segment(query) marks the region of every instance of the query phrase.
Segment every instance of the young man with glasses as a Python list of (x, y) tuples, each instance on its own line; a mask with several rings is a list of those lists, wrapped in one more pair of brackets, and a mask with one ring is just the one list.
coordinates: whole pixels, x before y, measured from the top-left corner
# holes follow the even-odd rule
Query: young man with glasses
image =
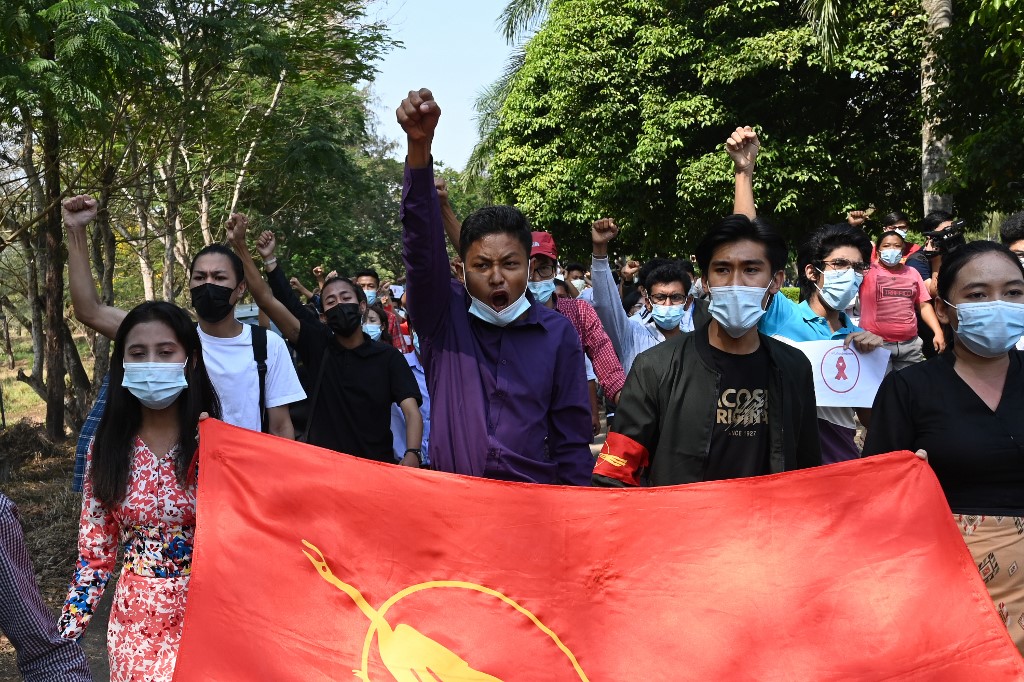
[(670, 261), (648, 270), (640, 284), (642, 299), (652, 312), (650, 321), (644, 323), (629, 316), (623, 307), (617, 286), (613, 278), (608, 256), (608, 244), (618, 234), (619, 228), (613, 219), (595, 220), (591, 231), (593, 256), (591, 270), (593, 286), (593, 305), (618, 355), (627, 375), (637, 355), (681, 333), (693, 329), (693, 303), (687, 306), (686, 302), (691, 283), (689, 277), (678, 264)]
[[(853, 344), (860, 353), (871, 352), (882, 345), (883, 339), (854, 325), (844, 311), (857, 295), (865, 273), (869, 269), (872, 249), (871, 240), (863, 230), (848, 224), (822, 226), (812, 234), (799, 249), (797, 263), (800, 304), (780, 295), (774, 296), (758, 325), (760, 332), (771, 337), (780, 337), (797, 342), (828, 340), (843, 340), (846, 347)], [(859, 457), (860, 452), (855, 443), (856, 425), (853, 408), (817, 407), (817, 413), (823, 463), (831, 463)], [(752, 171), (759, 146), (755, 135), (740, 144), (752, 147), (749, 157)], [(752, 192), (747, 200), (738, 200), (737, 204), (745, 207), (751, 220), (756, 217)], [(870, 421), (870, 409), (865, 408), (855, 411), (866, 427)]]
[[(784, 296), (775, 296), (759, 323), (759, 328), (765, 335), (784, 338), (797, 342), (841, 339), (848, 348), (851, 343), (861, 353), (871, 352), (882, 345), (883, 339), (854, 325), (844, 311), (857, 294), (865, 272), (869, 266), (871, 242), (863, 230), (844, 224), (824, 226), (813, 233), (800, 249), (798, 256), (798, 279), (800, 287), (800, 303), (795, 303)], [(823, 463), (831, 463), (859, 457), (860, 452), (855, 443), (856, 425), (853, 408), (818, 407), (817, 412)], [(857, 414), (866, 427), (870, 421), (870, 408), (857, 409)]]

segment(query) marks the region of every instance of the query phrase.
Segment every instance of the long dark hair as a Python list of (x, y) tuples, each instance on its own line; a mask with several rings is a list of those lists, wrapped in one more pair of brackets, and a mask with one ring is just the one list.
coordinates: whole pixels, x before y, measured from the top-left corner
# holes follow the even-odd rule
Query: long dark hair
[(90, 471), (90, 480), (95, 497), (107, 506), (123, 501), (127, 493), (131, 464), (132, 448), (142, 422), (141, 402), (123, 386), (125, 342), (128, 333), (140, 323), (155, 321), (167, 324), (188, 355), (185, 370), (188, 385), (170, 409), (178, 409), (179, 435), (175, 470), (178, 481), (184, 485), (187, 479), (189, 467), (198, 446), (197, 431), (200, 412), (219, 418), (221, 414), (219, 399), (206, 371), (200, 340), (193, 321), (184, 310), (168, 302), (143, 302), (131, 310), (121, 324), (116, 335), (110, 365), (107, 405), (95, 436)]
[[(976, 258), (988, 253), (997, 253), (1003, 256), (1016, 266), (1024, 278), (1024, 268), (1018, 258), (1007, 246), (993, 241), (981, 240), (965, 244), (944, 257), (936, 281), (938, 298), (946, 305), (951, 296), (953, 286), (961, 270), (970, 262)], [(943, 331), (948, 341), (946, 348), (946, 353), (952, 353), (954, 332), (950, 324), (942, 324)]]

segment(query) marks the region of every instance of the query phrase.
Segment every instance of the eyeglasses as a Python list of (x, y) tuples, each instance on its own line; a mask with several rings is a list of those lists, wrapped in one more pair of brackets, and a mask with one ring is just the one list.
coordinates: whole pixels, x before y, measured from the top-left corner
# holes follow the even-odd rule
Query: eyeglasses
[(682, 304), (685, 300), (686, 296), (685, 294), (674, 294), (670, 295), (664, 294), (655, 294), (648, 296), (653, 303), (660, 305), (664, 305), (669, 302), (674, 305)]
[(545, 279), (551, 278), (555, 273), (555, 266), (547, 264), (545, 265), (539, 265), (534, 268), (534, 272), (542, 278)]
[(824, 266), (830, 266), (836, 270), (845, 270), (852, 267), (856, 272), (864, 273), (871, 266), (864, 262), (856, 262), (841, 258), (833, 258), (835, 259), (821, 261)]

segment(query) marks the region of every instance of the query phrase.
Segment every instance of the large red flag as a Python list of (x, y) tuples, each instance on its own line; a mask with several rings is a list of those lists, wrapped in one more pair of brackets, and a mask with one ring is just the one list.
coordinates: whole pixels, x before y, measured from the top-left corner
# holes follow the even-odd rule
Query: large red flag
[(1024, 664), (998, 617), (928, 465), (910, 454), (900, 453), (774, 476), (658, 489), (584, 489), (487, 481), (371, 462), (206, 420), (201, 427), (198, 522), (192, 579), (175, 680), (181, 682), (276, 680), (454, 681), (805, 680), (1024, 680)]

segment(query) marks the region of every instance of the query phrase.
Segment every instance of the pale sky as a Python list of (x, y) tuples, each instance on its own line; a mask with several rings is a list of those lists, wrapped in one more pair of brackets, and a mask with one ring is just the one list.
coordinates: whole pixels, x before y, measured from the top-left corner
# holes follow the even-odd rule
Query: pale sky
[[(508, 0), (370, 0), (368, 18), (385, 22), (390, 27), (391, 37), (404, 43), (404, 48), (394, 49), (377, 66), (379, 72), (373, 85), (374, 107), (380, 121), (380, 134), (404, 144), (402, 132), (395, 119), (395, 110), (410, 89), (430, 88), (442, 110), (442, 116), (434, 142), (434, 157), (448, 166), (462, 170), (477, 140), (474, 101), (478, 93), (500, 76), (512, 49), (497, 30), (497, 19)], [(395, 156), (405, 157), (401, 144)]]

